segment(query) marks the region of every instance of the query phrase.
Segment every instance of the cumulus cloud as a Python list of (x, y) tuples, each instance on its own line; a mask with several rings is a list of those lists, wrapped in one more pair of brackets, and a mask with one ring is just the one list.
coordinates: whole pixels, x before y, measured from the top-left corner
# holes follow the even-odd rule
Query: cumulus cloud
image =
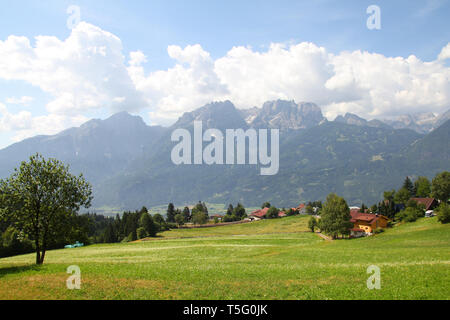
[[(450, 107), (450, 68), (446, 66), (446, 61), (450, 56), (450, 43), (443, 48), (435, 61), (423, 61), (413, 55), (409, 57), (387, 57), (381, 54), (360, 51), (331, 53), (325, 48), (309, 42), (293, 44), (271, 44), (266, 51), (258, 51), (248, 47), (233, 47), (223, 56), (215, 59), (198, 44), (182, 47), (174, 45), (167, 47), (168, 56), (174, 60), (174, 67), (149, 73), (145, 72), (146, 54), (140, 50), (126, 54), (118, 37), (91, 24), (80, 22), (65, 41), (51, 36), (37, 36), (33, 45), (27, 37), (11, 36), (0, 42), (0, 78), (8, 80), (21, 80), (38, 87), (52, 98), (46, 105), (48, 115), (34, 118), (32, 110), (10, 114), (3, 105), (0, 130), (13, 130), (20, 133), (20, 137), (41, 133), (52, 133), (84, 121), (87, 113), (91, 111), (106, 110), (110, 113), (117, 111), (149, 111), (152, 123), (168, 123), (175, 120), (185, 112), (193, 110), (209, 102), (230, 99), (240, 108), (260, 106), (267, 100), (284, 99), (315, 102), (321, 106), (326, 116), (330, 118), (346, 112), (353, 112), (367, 118), (382, 118), (406, 113), (425, 112), (442, 113)], [(32, 104), (32, 100), (24, 97), (11, 99), (5, 103)]]
[(11, 104), (13, 104), (27, 106), (32, 102), (34, 101), (34, 98), (29, 96), (23, 96), (19, 98), (14, 97), (10, 97), (6, 99), (6, 103)]
[(58, 133), (68, 128), (79, 126), (90, 119), (81, 115), (75, 116), (71, 116), (52, 114), (41, 116), (33, 116), (31, 112), (27, 111), (21, 111), (17, 113), (10, 113), (5, 105), (0, 103), (0, 132), (14, 132), (12, 142), (15, 142), (38, 135), (49, 135)]
[[(0, 78), (8, 80), (22, 80), (40, 88), (54, 98), (46, 106), (49, 113), (63, 115), (69, 114), (74, 115), (94, 109), (109, 108), (115, 111), (128, 110), (132, 111), (141, 109), (146, 106), (145, 102), (137, 91), (127, 72), (121, 40), (112, 34), (85, 22), (81, 22), (72, 31), (71, 35), (63, 41), (51, 36), (36, 36), (34, 47), (27, 37), (10, 36), (4, 41), (0, 41)], [(119, 97), (124, 99), (114, 99)]]

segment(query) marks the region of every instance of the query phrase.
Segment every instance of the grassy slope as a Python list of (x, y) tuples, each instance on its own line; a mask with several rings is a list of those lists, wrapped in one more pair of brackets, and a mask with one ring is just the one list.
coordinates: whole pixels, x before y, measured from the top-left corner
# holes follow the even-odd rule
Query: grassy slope
[[(173, 232), (167, 236), (180, 238), (127, 244), (99, 245), (70, 250), (49, 251), (45, 266), (32, 267), (33, 255), (27, 255), (0, 260), (0, 299), (30, 298), (87, 299), (320, 299), (449, 299), (450, 235), (450, 225), (439, 225), (435, 219), (422, 219), (416, 223), (401, 225), (372, 238), (328, 242), (311, 233), (293, 232), (303, 230), (308, 217), (293, 217), (274, 221), (259, 222), (251, 225), (239, 225), (196, 230), (184, 230)], [(65, 288), (66, 268), (73, 264), (79, 265), (82, 272), (82, 290), (69, 291)], [(382, 290), (370, 290), (366, 289), (367, 267), (374, 264), (381, 268)], [(196, 234), (188, 234), (194, 238), (184, 238), (189, 231)], [(299, 229), (292, 228), (296, 223)]]

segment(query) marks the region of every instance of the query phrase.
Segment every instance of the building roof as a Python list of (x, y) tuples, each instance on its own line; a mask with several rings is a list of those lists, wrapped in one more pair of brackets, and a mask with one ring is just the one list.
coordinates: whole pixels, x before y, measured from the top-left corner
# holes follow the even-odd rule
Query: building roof
[(284, 211), (280, 211), (278, 215), (278, 217), (286, 217), (287, 216), (285, 212)]
[(301, 204), (295, 209), (299, 210), (303, 210), (301, 209), (305, 208), (306, 205), (302, 203), (303, 204)]
[(250, 214), (250, 216), (252, 216), (260, 218), (266, 217), (265, 216), (267, 213), (269, 209), (270, 208), (263, 208), (265, 209), (260, 209), (255, 211)]
[(388, 218), (382, 215), (373, 214), (367, 213), (362, 213), (357, 209), (352, 209), (354, 210), (350, 210), (351, 220), (349, 220), (353, 223), (357, 222), (358, 221), (363, 221), (369, 223), (375, 222), (376, 221), (381, 218), (388, 220)]
[(411, 200), (413, 200), (424, 205), (425, 205), (425, 210), (430, 210), (430, 209), (435, 202), (436, 200), (433, 198), (411, 198)]

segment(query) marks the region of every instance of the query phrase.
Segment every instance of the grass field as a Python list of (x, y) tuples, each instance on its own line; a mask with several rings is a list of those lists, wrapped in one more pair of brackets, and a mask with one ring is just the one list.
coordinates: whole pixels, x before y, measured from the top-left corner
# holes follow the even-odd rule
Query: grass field
[[(204, 229), (169, 231), (156, 240), (124, 244), (98, 245), (75, 249), (57, 250), (48, 252), (45, 265), (38, 267), (33, 266), (34, 255), (29, 255), (0, 259), (0, 299), (450, 299), (450, 225), (441, 225), (434, 218), (397, 226), (373, 237), (361, 239), (330, 241), (323, 240), (317, 235), (305, 231), (308, 217), (291, 217), (283, 219)], [(82, 269), (82, 290), (68, 290), (65, 283), (68, 276), (65, 269), (71, 265), (77, 265)], [(381, 268), (381, 290), (367, 290), (366, 281), (369, 276), (366, 271), (371, 264)]]

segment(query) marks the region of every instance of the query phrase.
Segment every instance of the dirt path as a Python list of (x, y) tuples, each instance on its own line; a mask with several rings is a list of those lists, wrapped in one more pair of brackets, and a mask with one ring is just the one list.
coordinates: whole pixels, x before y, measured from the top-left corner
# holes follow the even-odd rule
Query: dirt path
[(325, 240), (329, 241), (333, 241), (333, 239), (319, 232), (316, 233), (316, 234)]

